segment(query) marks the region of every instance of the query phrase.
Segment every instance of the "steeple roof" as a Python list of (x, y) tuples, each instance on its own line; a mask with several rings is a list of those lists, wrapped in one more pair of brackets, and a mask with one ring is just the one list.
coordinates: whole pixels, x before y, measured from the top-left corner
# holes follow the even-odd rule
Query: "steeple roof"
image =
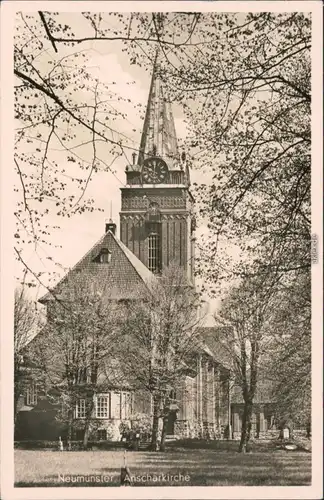
[(154, 64), (150, 89), (141, 139), (139, 156), (138, 160), (138, 164), (142, 166), (143, 160), (149, 156), (158, 156), (164, 159), (170, 168), (177, 168), (179, 161), (179, 154), (173, 115), (172, 111), (171, 104), (167, 99), (161, 76), (160, 55), (157, 51)]

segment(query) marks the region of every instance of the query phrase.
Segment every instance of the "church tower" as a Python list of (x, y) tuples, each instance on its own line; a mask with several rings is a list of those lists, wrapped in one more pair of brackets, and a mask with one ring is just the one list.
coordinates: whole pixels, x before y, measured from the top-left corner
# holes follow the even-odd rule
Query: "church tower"
[(190, 280), (194, 282), (194, 230), (193, 207), (194, 200), (190, 191), (190, 174), (184, 156), (180, 157), (179, 153), (171, 104), (166, 98), (160, 73), (157, 55), (154, 66), (139, 150), (138, 159), (133, 153), (133, 164), (126, 167), (127, 187), (121, 188), (122, 198), (120, 217), (120, 239), (153, 273), (160, 273), (164, 268), (173, 263), (185, 269)]

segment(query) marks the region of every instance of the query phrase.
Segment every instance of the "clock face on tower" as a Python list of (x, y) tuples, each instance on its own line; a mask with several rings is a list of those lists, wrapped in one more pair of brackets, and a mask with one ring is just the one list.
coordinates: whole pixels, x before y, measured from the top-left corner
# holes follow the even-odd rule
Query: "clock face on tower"
[(166, 163), (161, 158), (153, 157), (152, 158), (148, 158), (144, 161), (142, 169), (142, 182), (149, 183), (162, 183), (166, 180), (168, 169)]

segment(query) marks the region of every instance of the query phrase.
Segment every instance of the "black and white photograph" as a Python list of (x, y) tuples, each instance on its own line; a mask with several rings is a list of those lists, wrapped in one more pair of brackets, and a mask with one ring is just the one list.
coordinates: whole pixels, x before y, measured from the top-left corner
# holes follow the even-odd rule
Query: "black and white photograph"
[(5, 2), (1, 7), (2, 40), (1, 291), (2, 410), (1, 431), (3, 498), (293, 498), (322, 498), (322, 78), (322, 2), (211, 2), (92, 2)]

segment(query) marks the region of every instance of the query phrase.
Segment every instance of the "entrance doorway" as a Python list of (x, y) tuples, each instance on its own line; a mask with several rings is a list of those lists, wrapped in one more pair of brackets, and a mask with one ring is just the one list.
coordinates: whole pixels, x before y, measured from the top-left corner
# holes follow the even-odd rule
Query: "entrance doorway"
[(167, 435), (174, 435), (174, 425), (177, 418), (177, 414), (176, 410), (170, 410), (167, 425)]

